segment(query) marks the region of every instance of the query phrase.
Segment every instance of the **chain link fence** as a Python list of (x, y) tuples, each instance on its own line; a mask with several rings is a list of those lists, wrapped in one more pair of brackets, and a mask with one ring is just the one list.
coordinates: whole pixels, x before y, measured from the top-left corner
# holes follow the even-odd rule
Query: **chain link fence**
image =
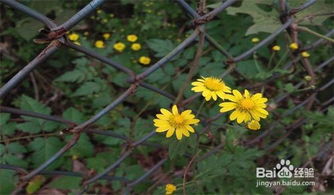
[[(167, 157), (162, 159), (142, 176), (134, 180), (129, 180), (123, 177), (109, 176), (124, 160), (132, 154), (135, 148), (141, 145), (149, 147), (163, 147), (162, 145), (149, 142), (148, 139), (156, 134), (154, 130), (138, 140), (133, 140), (123, 135), (118, 134), (112, 131), (105, 131), (96, 129), (91, 127), (96, 121), (109, 112), (114, 109), (125, 100), (136, 93), (136, 89), (142, 87), (157, 93), (168, 98), (171, 102), (181, 107), (186, 107), (201, 95), (198, 94), (186, 99), (182, 99), (182, 93), (176, 95), (176, 96), (145, 82), (145, 78), (168, 63), (172, 59), (179, 54), (186, 48), (194, 43), (198, 42), (197, 52), (200, 58), (203, 42), (207, 42), (228, 59), (223, 63), (228, 66), (227, 70), (221, 74), (221, 79), (233, 72), (238, 62), (246, 59), (259, 49), (271, 43), (277, 36), (286, 31), (288, 35), (294, 42), (298, 42), (297, 36), (298, 32), (295, 29), (293, 16), (302, 10), (306, 9), (316, 3), (316, 0), (310, 0), (298, 8), (287, 9), (285, 0), (280, 0), (281, 10), (280, 20), (282, 24), (281, 27), (264, 39), (250, 49), (237, 56), (233, 56), (219, 43), (205, 31), (205, 24), (214, 19), (216, 15), (220, 13), (230, 6), (237, 2), (237, 0), (228, 0), (223, 3), (217, 8), (206, 14), (200, 13), (200, 10), (195, 11), (186, 1), (182, 0), (171, 1), (170, 3), (177, 3), (191, 19), (194, 30), (192, 34), (184, 40), (174, 49), (167, 55), (141, 73), (136, 73), (122, 64), (117, 63), (106, 57), (105, 57), (94, 51), (72, 43), (66, 38), (66, 32), (88, 16), (96, 9), (104, 3), (104, 0), (93, 0), (63, 24), (58, 25), (45, 16), (14, 0), (0, 0), (0, 2), (12, 8), (22, 12), (46, 25), (50, 31), (46, 38), (50, 42), (41, 53), (26, 65), (3, 85), (0, 90), (0, 97), (3, 98), (7, 95), (16, 87), (35, 69), (62, 47), (68, 47), (82, 53), (118, 70), (127, 74), (129, 87), (107, 106), (88, 120), (80, 124), (68, 120), (57, 116), (52, 116), (5, 106), (0, 106), (0, 112), (33, 117), (66, 124), (69, 128), (61, 130), (61, 133), (72, 134), (71, 140), (49, 159), (34, 170), (26, 170), (19, 167), (6, 164), (0, 164), (0, 169), (10, 169), (16, 171), (20, 176), (20, 181), (15, 192), (19, 193), (28, 182), (35, 176), (40, 174), (47, 175), (62, 175), (85, 178), (82, 184), (81, 193), (85, 192), (90, 184), (92, 184), (98, 180), (117, 181), (123, 182), (126, 187), (125, 193), (131, 193), (132, 188), (143, 181), (149, 178), (152, 173), (158, 169), (167, 161)], [(46, 171), (45, 169), (56, 160), (77, 143), (81, 133), (98, 134), (108, 136), (125, 141), (127, 145), (126, 149), (116, 161), (105, 168), (103, 172), (92, 176), (83, 175), (79, 173), (67, 171)], [(321, 107), (321, 111), (325, 111), (334, 101), (333, 97), (321, 103), (318, 102), (317, 97), (318, 93), (327, 89), (334, 83), (334, 78), (321, 86), (313, 89), (312, 93), (296, 106), (290, 109), (277, 118), (281, 119), (293, 113), (300, 108), (306, 106), (307, 109), (312, 109), (312, 105), (316, 102)], [(315, 85), (316, 79), (316, 75), (326, 67), (333, 65), (334, 57), (329, 58), (316, 66), (312, 66), (307, 58), (302, 58), (296, 55), (283, 68), (288, 69), (299, 63), (303, 64), (304, 68), (311, 77), (311, 84)], [(285, 128), (289, 132), (265, 149), (265, 151), (270, 151), (281, 143), (291, 132), (305, 123), (306, 119), (302, 117)], [(257, 142), (263, 138), (272, 134), (275, 127), (279, 124), (279, 120), (275, 120), (270, 127), (266, 127), (260, 135), (251, 140), (245, 144), (249, 146)], [(211, 117), (203, 117), (202, 122), (204, 127), (199, 134), (205, 133), (209, 128), (211, 124), (221, 116), (221, 114)], [(313, 43), (303, 47), (298, 51), (304, 51), (311, 50), (320, 46), (327, 41), (323, 39), (319, 39)], [(196, 160), (199, 161), (204, 159), (223, 148), (223, 145), (219, 145)], [(277, 105), (281, 102), (285, 101), (291, 94), (287, 93), (274, 99), (273, 103)], [(271, 78), (263, 82), (263, 84), (279, 79), (279, 75), (273, 75)], [(302, 81), (293, 87), (297, 90), (303, 86)], [(327, 38), (334, 34), (334, 30), (332, 30), (326, 34)], [(189, 73), (190, 75), (188, 79), (192, 79), (194, 73)]]

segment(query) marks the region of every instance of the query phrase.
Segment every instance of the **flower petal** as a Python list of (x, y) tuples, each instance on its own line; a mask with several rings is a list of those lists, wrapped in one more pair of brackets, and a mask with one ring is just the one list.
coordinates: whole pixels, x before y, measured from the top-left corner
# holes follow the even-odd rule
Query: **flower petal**
[(176, 105), (173, 105), (172, 109), (172, 113), (175, 115), (179, 114), (178, 113), (178, 109)]
[(222, 107), (220, 110), (220, 112), (225, 112), (235, 109), (237, 106), (237, 104), (233, 102), (224, 102), (218, 105)]
[(186, 129), (191, 132), (194, 133), (195, 132), (194, 128), (189, 125), (185, 125)]
[(178, 128), (177, 130), (176, 128), (176, 136), (178, 140), (181, 140), (182, 138), (182, 129)]
[(168, 130), (166, 136), (167, 138), (171, 137), (174, 133), (175, 132), (175, 128), (172, 128)]

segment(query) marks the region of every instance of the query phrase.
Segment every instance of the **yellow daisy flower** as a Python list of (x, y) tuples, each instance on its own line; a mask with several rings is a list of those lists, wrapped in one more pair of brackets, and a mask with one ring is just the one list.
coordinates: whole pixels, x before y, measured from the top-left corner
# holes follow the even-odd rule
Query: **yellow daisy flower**
[(131, 45), (131, 49), (135, 51), (137, 51), (141, 49), (141, 44), (137, 43), (135, 43)]
[(269, 113), (264, 109), (268, 106), (264, 103), (269, 99), (262, 97), (262, 93), (257, 93), (253, 95), (252, 95), (247, 91), (249, 90), (245, 90), (243, 96), (238, 90), (234, 90), (232, 91), (233, 95), (228, 95), (227, 99), (228, 99), (233, 102), (224, 102), (219, 105), (221, 107), (220, 112), (226, 112), (232, 110), (234, 110), (230, 116), (229, 115), (230, 120), (237, 120), (238, 123), (247, 122), (253, 119), (260, 122), (260, 118), (266, 118)]
[(126, 47), (124, 43), (120, 42), (119, 42), (115, 44), (114, 44), (113, 48), (118, 51), (121, 52), (126, 48), (124, 47)]
[(226, 93), (231, 93), (231, 88), (226, 85), (225, 84), (221, 79), (213, 77), (202, 77), (202, 79), (196, 79), (198, 80), (190, 84), (194, 86), (191, 90), (195, 92), (199, 92), (202, 93), (202, 96), (205, 97), (205, 100), (208, 101), (212, 98), (216, 101), (218, 96), (219, 97), (222, 99), (225, 99), (226, 97)]
[(111, 37), (110, 33), (105, 33), (102, 35), (105, 40), (109, 39)]
[(150, 58), (145, 56), (141, 56), (139, 59), (139, 62), (144, 65), (146, 65), (150, 64), (151, 60)]
[(310, 54), (307, 52), (305, 51), (301, 53), (302, 57), (306, 58), (310, 57)]
[(68, 35), (68, 38), (72, 41), (77, 41), (79, 39), (79, 35), (76, 33), (72, 33)]
[(261, 126), (259, 122), (255, 120), (251, 120), (247, 125), (248, 128), (252, 130), (258, 130), (262, 127)]
[(95, 47), (98, 48), (104, 48), (105, 46), (104, 42), (101, 40), (97, 40), (95, 43)]
[(167, 184), (165, 188), (166, 192), (166, 195), (170, 195), (174, 193), (173, 192), (176, 190), (176, 186), (172, 184)]
[(134, 42), (137, 41), (138, 37), (136, 35), (132, 34), (127, 36), (127, 40), (130, 42)]
[(189, 132), (194, 133), (195, 131), (191, 125), (195, 125), (199, 123), (200, 120), (195, 118), (195, 115), (193, 115), (191, 110), (186, 110), (181, 113), (180, 114), (176, 105), (175, 104), (172, 108), (172, 112), (171, 112), (166, 109), (160, 109), (161, 114), (156, 115), (157, 119), (154, 119), (154, 126), (158, 128), (156, 128), (156, 132), (163, 132), (167, 131), (166, 137), (168, 138), (172, 136), (175, 132), (177, 140), (181, 140), (183, 135), (189, 138), (190, 134)]
[(280, 46), (276, 45), (272, 47), (272, 50), (275, 51), (280, 51), (281, 47), (280, 49)]
[(297, 43), (291, 43), (289, 46), (290, 49), (293, 50), (297, 50), (299, 47)]
[(256, 37), (252, 38), (251, 41), (252, 43), (256, 43), (260, 41), (260, 39)]

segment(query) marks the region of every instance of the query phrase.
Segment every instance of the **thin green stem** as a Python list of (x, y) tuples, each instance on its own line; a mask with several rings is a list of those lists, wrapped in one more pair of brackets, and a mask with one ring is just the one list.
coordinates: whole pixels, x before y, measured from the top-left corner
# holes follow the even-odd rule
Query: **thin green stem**
[(275, 66), (273, 69), (274, 70), (279, 67), (279, 66), (282, 62), (287, 56), (287, 55), (289, 52), (289, 50), (286, 50), (282, 57), (279, 61)]
[(253, 54), (253, 57), (256, 69), (259, 71), (257, 72), (261, 72), (261, 70), (258, 63), (257, 58), (257, 54), (255, 51)]
[(268, 66), (269, 68), (271, 64), (275, 55), (276, 55), (276, 54), (275, 50), (271, 55), (270, 59), (269, 60)]
[(206, 100), (204, 98), (198, 110), (197, 111), (195, 118), (198, 118), (196, 117), (200, 114), (201, 110), (202, 109), (204, 104)]
[(299, 30), (306, 32), (307, 32), (321, 38), (331, 42), (334, 43), (334, 39), (331, 38), (324, 35), (318, 33), (306, 27), (299, 26), (298, 29)]

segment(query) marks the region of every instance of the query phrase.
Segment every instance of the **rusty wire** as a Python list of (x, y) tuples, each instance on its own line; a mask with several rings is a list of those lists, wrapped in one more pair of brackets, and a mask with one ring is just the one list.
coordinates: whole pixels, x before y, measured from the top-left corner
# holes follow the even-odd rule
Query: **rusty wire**
[[(21, 175), (20, 180), (24, 185), (19, 185), (19, 188), (23, 186), (31, 179), (38, 174), (51, 175), (64, 175), (76, 177), (85, 177), (83, 184), (81, 193), (88, 189), (88, 185), (102, 179), (110, 181), (117, 180), (123, 182), (126, 186), (125, 193), (129, 193), (133, 187), (149, 177), (152, 173), (166, 162), (168, 158), (163, 158), (143, 175), (137, 179), (130, 181), (127, 178), (108, 176), (108, 174), (117, 168), (122, 162), (125, 159), (132, 154), (133, 150), (140, 145), (162, 147), (162, 145), (146, 141), (151, 137), (155, 135), (155, 131), (150, 132), (140, 139), (136, 141), (131, 139), (124, 135), (109, 131), (104, 131), (92, 128), (91, 125), (103, 116), (115, 108), (130, 96), (133, 95), (138, 87), (142, 87), (157, 93), (166, 97), (173, 102), (177, 97), (145, 82), (145, 78), (163, 66), (189, 46), (203, 33), (206, 40), (223, 55), (228, 59), (224, 63), (229, 66), (229, 69), (222, 73), (221, 78), (234, 71), (236, 63), (246, 59), (256, 51), (270, 43), (280, 34), (284, 31), (288, 31), (292, 39), (295, 37), (293, 33), (298, 33), (292, 29), (294, 22), (292, 16), (302, 10), (312, 6), (316, 1), (310, 0), (299, 7), (287, 10), (286, 2), (282, 0), (280, 2), (282, 12), (281, 17), (282, 25), (277, 30), (250, 49), (242, 53), (235, 57), (230, 54), (213, 38), (205, 31), (205, 24), (211, 21), (215, 16), (223, 11), (228, 7), (234, 4), (238, 0), (229, 0), (205, 15), (201, 15), (197, 12), (187, 3), (183, 0), (175, 0), (185, 12), (193, 18), (193, 24), (197, 27), (190, 36), (183, 41), (173, 50), (143, 72), (136, 73), (130, 69), (103, 56), (94, 51), (72, 43), (66, 37), (65, 33), (103, 4), (104, 0), (93, 0), (63, 24), (58, 25), (45, 16), (18, 2), (10, 0), (0, 0), (1, 2), (30, 16), (44, 24), (50, 29), (48, 37), (51, 41), (47, 47), (6, 83), (0, 89), (0, 98), (6, 96), (11, 90), (19, 85), (29, 73), (46, 60), (62, 46), (68, 47), (98, 60), (107, 65), (127, 74), (128, 78), (129, 87), (107, 106), (88, 120), (80, 124), (68, 120), (57, 116), (52, 116), (34, 112), (4, 106), (0, 106), (0, 112), (29, 116), (66, 124), (70, 128), (63, 132), (72, 135), (71, 140), (49, 159), (34, 170), (28, 171), (16, 166), (0, 164), (0, 169), (8, 169), (13, 170)], [(107, 167), (100, 173), (87, 178), (80, 173), (61, 171), (45, 171), (46, 168), (77, 143), (82, 133), (100, 134), (123, 140), (128, 144), (127, 148), (115, 162)], [(314, 75), (314, 72), (318, 72), (325, 67), (333, 64), (334, 56), (318, 65), (314, 70), (309, 67), (309, 62), (302, 60), (297, 56), (288, 63), (283, 68), (288, 69), (296, 63), (301, 61), (310, 75)], [(284, 113), (281, 117), (289, 115), (304, 106), (314, 102), (317, 93), (332, 85), (334, 81), (331, 80), (312, 92), (312, 96), (308, 97), (302, 102)], [(260, 135), (249, 141), (246, 145), (250, 145), (255, 143), (264, 137), (270, 135), (275, 127), (280, 122), (276, 122)], [(298, 123), (292, 125), (287, 135), (270, 146), (266, 150), (271, 150), (295, 129), (304, 123), (306, 119), (302, 118)], [(220, 115), (203, 119), (205, 127), (200, 133), (204, 133), (214, 121), (218, 119)], [(326, 40), (320, 39), (309, 45), (305, 46), (301, 50), (311, 50), (323, 44)], [(195, 100), (200, 95), (195, 95), (178, 103), (180, 106), (185, 106)], [(198, 158), (204, 159), (218, 151), (224, 146), (220, 145)], [(273, 103), (278, 104), (292, 94), (287, 93), (282, 96), (276, 98)], [(334, 99), (330, 98), (326, 103), (322, 105), (324, 110), (333, 103)], [(297, 89), (303, 85), (303, 81), (294, 86)], [(274, 76), (264, 83), (274, 81), (277, 77)], [(332, 30), (325, 35), (330, 36), (334, 34), (334, 30)], [(17, 189), (17, 193), (21, 189)]]

